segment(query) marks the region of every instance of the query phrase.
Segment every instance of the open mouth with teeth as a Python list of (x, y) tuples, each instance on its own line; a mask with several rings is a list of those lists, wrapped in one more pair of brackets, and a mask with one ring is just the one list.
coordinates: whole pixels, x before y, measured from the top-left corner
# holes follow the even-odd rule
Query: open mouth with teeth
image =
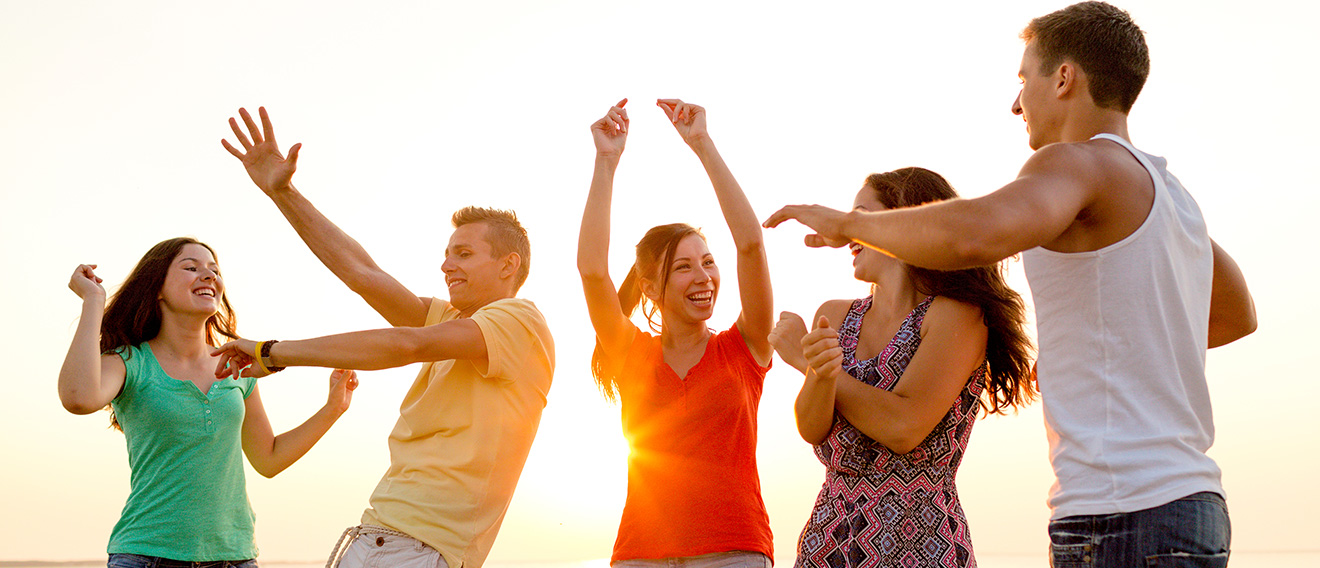
[(848, 246), (853, 256), (856, 256), (860, 254), (864, 248), (861, 244), (855, 242), (851, 242)]
[(194, 290), (193, 294), (197, 296), (201, 296), (213, 298), (216, 296), (215, 290), (208, 288), (199, 288), (201, 289)]
[(698, 305), (709, 305), (713, 302), (714, 292), (709, 290), (707, 291), (699, 292), (688, 295), (687, 299), (691, 302)]

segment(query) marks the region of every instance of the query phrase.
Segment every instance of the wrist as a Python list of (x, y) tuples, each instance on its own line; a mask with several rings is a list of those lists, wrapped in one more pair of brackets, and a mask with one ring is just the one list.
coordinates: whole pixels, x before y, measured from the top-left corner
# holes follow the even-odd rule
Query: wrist
[(708, 133), (700, 133), (691, 136), (690, 138), (684, 139), (690, 148), (698, 153), (711, 150), (714, 146), (713, 142)]
[(297, 191), (290, 180), (282, 183), (278, 183), (269, 187), (261, 187), (262, 191), (269, 197), (273, 199), (282, 197), (291, 196), (297, 193)]

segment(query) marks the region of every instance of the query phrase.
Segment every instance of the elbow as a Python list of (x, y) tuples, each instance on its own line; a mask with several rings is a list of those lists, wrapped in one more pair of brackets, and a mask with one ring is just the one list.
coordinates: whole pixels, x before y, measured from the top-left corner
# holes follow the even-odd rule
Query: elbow
[(67, 391), (61, 390), (59, 394), (61, 403), (65, 410), (76, 415), (85, 415), (94, 413), (106, 407), (107, 405), (91, 399), (85, 396), (79, 391), (73, 390)]
[(758, 230), (753, 235), (740, 238), (736, 244), (737, 254), (741, 257), (758, 256), (765, 257), (765, 249), (763, 236), (758, 225)]
[(798, 431), (803, 440), (809, 444), (813, 445), (819, 445), (824, 442), (828, 434), (828, 429), (824, 429), (814, 428), (809, 425), (798, 423)]
[(285, 470), (287, 466), (282, 466), (271, 464), (262, 464), (252, 463), (254, 470), (263, 477), (269, 479), (273, 478), (280, 473)]
[(65, 397), (61, 397), (61, 402), (66, 411), (76, 415), (88, 415), (105, 408), (104, 404), (99, 406), (85, 401), (69, 399)]

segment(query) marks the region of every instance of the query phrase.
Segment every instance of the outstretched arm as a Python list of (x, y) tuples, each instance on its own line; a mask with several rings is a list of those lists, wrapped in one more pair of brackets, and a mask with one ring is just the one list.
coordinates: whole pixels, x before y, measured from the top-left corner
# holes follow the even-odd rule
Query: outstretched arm
[(1255, 331), (1257, 324), (1254, 302), (1246, 284), (1244, 276), (1234, 260), (1216, 243), (1212, 240), (1214, 262), (1209, 329), (1208, 348), (1215, 348), (1235, 341)]
[(116, 354), (102, 355), (99, 348), (100, 330), (106, 300), (102, 280), (94, 274), (95, 265), (78, 265), (71, 277), (69, 286), (82, 300), (82, 314), (58, 378), (58, 389), (60, 400), (65, 409), (74, 414), (90, 414), (105, 407), (116, 397), (124, 385), (126, 369), (122, 359)]
[(624, 99), (609, 109), (606, 115), (592, 124), (591, 129), (596, 150), (595, 167), (580, 229), (577, 261), (590, 318), (599, 343), (606, 354), (617, 354), (627, 348), (631, 335), (631, 324), (621, 308), (617, 293), (608, 271), (608, 258), (613, 180), (626, 140), (629, 120), (624, 106), (628, 99)]
[(706, 112), (704, 108), (675, 99), (662, 99), (657, 102), (683, 139), (698, 156), (712, 183), (723, 214), (737, 249), (737, 262), (741, 307), (737, 325), (749, 349), (760, 364), (765, 365), (770, 362), (773, 352), (768, 336), (774, 326), (773, 299), (767, 258), (760, 224), (748, 199), (719, 153), (706, 128)]
[(291, 183), (301, 144), (291, 145), (287, 158), (280, 152), (267, 111), (262, 106), (259, 111), (263, 126), (259, 129), (246, 109), (240, 109), (240, 114), (251, 136), (243, 132), (234, 118), (228, 120), (242, 150), (237, 149), (226, 140), (221, 140), (224, 148), (241, 161), (254, 183), (272, 200), (312, 252), (344, 283), (394, 326), (422, 326), (431, 300), (416, 295), (379, 267), (360, 244), (349, 236), (316, 209)]
[[(468, 317), (423, 327), (399, 327), (353, 332), (302, 340), (280, 341), (270, 347), (270, 363), (276, 367), (307, 366), (362, 370), (376, 370), (397, 367), (413, 363), (463, 359), (472, 360), (483, 366), (487, 363), (486, 343), (477, 323)], [(215, 373), (216, 378), (230, 377), (240, 370), (243, 376), (250, 376), (250, 369), (255, 368), (257, 342), (245, 338), (224, 344), (211, 353), (220, 357)]]
[(273, 477), (306, 454), (348, 408), (351, 402), (352, 392), (358, 385), (355, 373), (350, 370), (335, 369), (331, 374), (329, 383), (330, 387), (326, 404), (299, 426), (278, 436), (274, 435), (256, 386), (245, 401), (246, 412), (242, 429), (242, 445), (245, 454), (255, 470), (266, 478)]
[(1069, 228), (1080, 213), (1096, 200), (1096, 186), (1085, 181), (1091, 177), (1077, 172), (1095, 162), (1092, 158), (1074, 145), (1055, 144), (1041, 149), (1026, 162), (1017, 179), (991, 194), (975, 199), (954, 199), (910, 208), (873, 212), (853, 211), (843, 212), (816, 205), (797, 205), (784, 207), (769, 217), (763, 226), (772, 228), (787, 220), (797, 220), (814, 231), (805, 238), (807, 246), (840, 247), (854, 241), (893, 256), (915, 266), (940, 270), (952, 270), (988, 265), (1025, 250), (1051, 242)]

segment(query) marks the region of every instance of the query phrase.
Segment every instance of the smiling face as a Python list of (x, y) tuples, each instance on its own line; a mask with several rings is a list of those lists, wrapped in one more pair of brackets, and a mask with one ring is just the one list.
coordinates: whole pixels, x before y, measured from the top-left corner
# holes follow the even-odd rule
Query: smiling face
[[(679, 320), (696, 322), (708, 320), (712, 314), (720, 283), (719, 271), (704, 239), (699, 234), (689, 234), (680, 240), (674, 251), (672, 262), (668, 265), (663, 300), (658, 302), (664, 323)], [(657, 300), (660, 290), (653, 282), (648, 281), (643, 284), (647, 295), (653, 301)]]
[[(904, 267), (902, 262), (874, 249), (853, 242), (848, 246), (853, 255), (854, 277), (859, 280), (872, 283), (878, 283), (884, 271)], [(860, 211), (876, 212), (888, 209), (880, 200), (876, 189), (869, 185), (864, 185), (858, 193), (854, 201), (854, 209)]]
[(185, 245), (170, 263), (158, 296), (162, 312), (211, 316), (219, 312), (224, 291), (224, 283), (219, 271), (218, 265), (211, 251), (205, 246), (190, 243)]
[(1029, 147), (1036, 150), (1050, 143), (1058, 141), (1060, 117), (1057, 108), (1059, 107), (1054, 88), (1058, 80), (1058, 68), (1054, 69), (1049, 75), (1042, 73), (1042, 62), (1037, 53), (1034, 43), (1027, 43), (1022, 60), (1019, 75), (1022, 87), (1012, 106), (1012, 112), (1023, 117), (1029, 134)]
[(497, 258), (490, 243), (485, 238), (488, 227), (483, 221), (463, 225), (455, 229), (445, 250), (445, 259), (442, 265), (451, 305), (464, 316), (469, 316), (478, 309), (496, 300), (513, 296), (512, 277), (516, 269), (507, 257)]

